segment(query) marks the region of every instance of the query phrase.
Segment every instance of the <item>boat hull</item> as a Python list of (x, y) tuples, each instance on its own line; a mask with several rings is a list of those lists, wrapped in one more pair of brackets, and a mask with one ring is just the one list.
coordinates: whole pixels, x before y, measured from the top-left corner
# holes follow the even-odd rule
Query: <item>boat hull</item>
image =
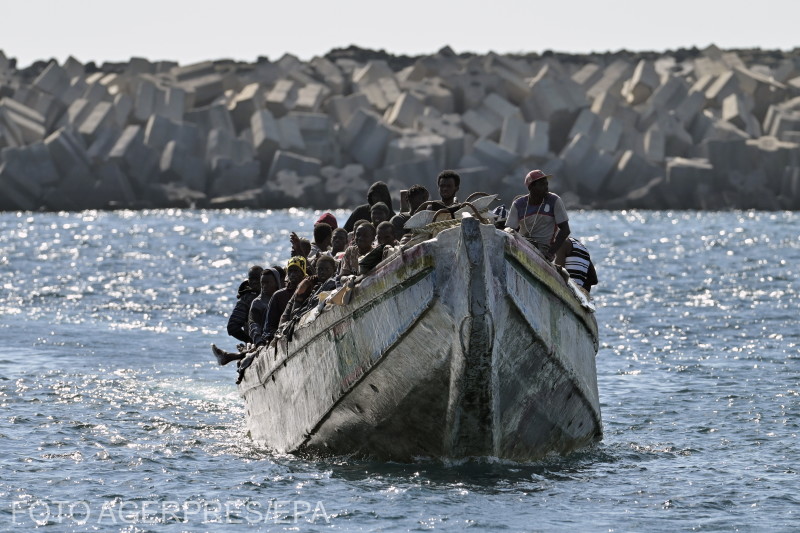
[(602, 431), (596, 377), (597, 327), (593, 314), (584, 308), (557, 271), (522, 239), (467, 217), (462, 223), (383, 262), (357, 286), (349, 305), (336, 306), (300, 322), (290, 339), (283, 337), (260, 353), (239, 386), (247, 408), (247, 425), (251, 436), (279, 452), (303, 452), (364, 455), (380, 459), (408, 461), (421, 456), (452, 457), (492, 456), (520, 461), (535, 460), (550, 452), (566, 453), (600, 438)]

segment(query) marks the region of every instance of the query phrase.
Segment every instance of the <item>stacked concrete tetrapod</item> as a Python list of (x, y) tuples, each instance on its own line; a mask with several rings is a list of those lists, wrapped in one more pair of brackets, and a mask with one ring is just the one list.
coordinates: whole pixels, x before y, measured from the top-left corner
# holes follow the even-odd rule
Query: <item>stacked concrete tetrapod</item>
[(223, 60), (184, 65), (133, 58), (127, 64), (85, 65), (71, 57), (62, 63), (38, 63), (22, 71), (0, 52), (0, 209), (68, 209), (151, 206), (348, 207), (363, 202), (371, 182), (383, 179), (395, 193), (418, 182), (436, 194), (436, 176), (444, 167), (460, 170), (464, 177), (458, 196), (465, 199), (472, 191), (497, 192), (506, 203), (523, 191), (522, 176), (532, 167), (556, 174), (550, 186), (573, 204), (599, 207), (800, 209), (800, 54), (751, 51), (727, 52), (714, 47), (659, 55), (626, 53), (579, 56), (456, 55), (449, 47), (423, 58), (397, 58), (357, 49), (338, 51), (305, 62), (292, 55), (250, 64)]

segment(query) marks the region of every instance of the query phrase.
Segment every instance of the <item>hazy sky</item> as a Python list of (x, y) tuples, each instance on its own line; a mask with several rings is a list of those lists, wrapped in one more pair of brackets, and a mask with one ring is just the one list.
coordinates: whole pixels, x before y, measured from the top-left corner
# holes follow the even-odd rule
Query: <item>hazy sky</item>
[(122, 2), (111, 0), (0, 0), (0, 50), (24, 67), (39, 59), (55, 58), (62, 61), (71, 54), (83, 62), (124, 61), (133, 56), (175, 60), (183, 64), (209, 59), (229, 58), (252, 61), (261, 55), (275, 60), (288, 51), (304, 60), (350, 44), (401, 54), (427, 54), (449, 45), (457, 52), (540, 52), (547, 50), (578, 52), (627, 50), (661, 50), (715, 44), (723, 48), (761, 48), (789, 50), (800, 46), (800, 0), (663, 0), (657, 3), (648, 1), (530, 0), (462, 0), (457, 2), (430, 0), (402, 0), (395, 2), (352, 0), (286, 0), (278, 3), (270, 0), (214, 1), (137, 0)]

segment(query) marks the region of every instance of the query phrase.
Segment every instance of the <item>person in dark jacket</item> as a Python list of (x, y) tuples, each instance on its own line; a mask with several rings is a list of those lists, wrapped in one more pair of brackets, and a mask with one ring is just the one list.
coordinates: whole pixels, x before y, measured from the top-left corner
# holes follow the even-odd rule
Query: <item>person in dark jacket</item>
[(275, 267), (263, 270), (261, 278), (261, 292), (259, 296), (253, 300), (250, 310), (248, 324), (248, 332), (253, 344), (257, 345), (264, 344), (262, 337), (263, 329), (270, 300), (273, 294), (278, 290), (283, 287), (283, 280), (281, 275)]
[(227, 323), (227, 333), (244, 343), (250, 343), (251, 339), (248, 332), (248, 323), (249, 313), (252, 302), (260, 293), (260, 279), (263, 271), (263, 267), (256, 265), (252, 265), (248, 272), (248, 279), (240, 284), (237, 296), (237, 301)]
[(299, 256), (294, 256), (288, 261), (286, 272), (287, 283), (286, 287), (275, 292), (270, 300), (262, 335), (265, 341), (268, 342), (274, 337), (277, 332), (281, 317), (288, 303), (300, 282), (306, 277), (306, 261), (305, 257)]
[(390, 213), (387, 220), (395, 215), (392, 205), (391, 195), (388, 186), (383, 181), (377, 181), (371, 186), (368, 192), (367, 199), (368, 203), (356, 207), (346, 222), (344, 226), (348, 233), (353, 231), (355, 222), (359, 220), (364, 220), (371, 221), (371, 207), (378, 202), (383, 202), (388, 206)]

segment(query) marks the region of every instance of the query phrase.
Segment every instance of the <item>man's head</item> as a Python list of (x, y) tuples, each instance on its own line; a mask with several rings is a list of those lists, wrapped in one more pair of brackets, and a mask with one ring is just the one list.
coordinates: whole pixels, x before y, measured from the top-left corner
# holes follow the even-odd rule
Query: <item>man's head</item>
[(336, 254), (342, 251), (347, 247), (348, 243), (348, 235), (347, 231), (343, 228), (337, 228), (333, 230), (331, 241), (331, 249), (332, 253)]
[(249, 268), (248, 273), (248, 284), (252, 290), (257, 292), (260, 291), (260, 279), (264, 268), (258, 265), (254, 265)]
[(402, 239), (406, 231), (404, 227), (406, 220), (406, 218), (400, 215), (395, 215), (390, 221), (393, 227), (395, 239), (399, 241)]
[(384, 221), (388, 221), (391, 215), (388, 205), (382, 202), (378, 202), (373, 205), (372, 206), (370, 211), (372, 224), (376, 226)]
[(460, 187), (460, 175), (454, 171), (450, 170), (445, 170), (440, 173), (437, 178), (437, 183), (440, 196), (443, 201), (448, 202), (452, 202), (452, 201)]
[(356, 227), (354, 240), (355, 244), (358, 248), (360, 253), (365, 253), (369, 251), (372, 245), (376, 232), (375, 226), (372, 223), (366, 222)]
[(387, 206), (391, 204), (391, 198), (388, 185), (381, 181), (379, 181), (372, 184), (369, 189), (367, 196), (368, 204), (371, 206), (378, 202), (383, 202), (387, 204)]
[(553, 176), (545, 174), (543, 171), (537, 169), (529, 172), (525, 177), (524, 182), (526, 187), (533, 198), (542, 198), (549, 190), (548, 179)]
[(298, 238), (296, 244), (293, 243), (291, 252), (293, 256), (301, 256), (307, 258), (310, 253), (311, 249), (311, 244), (309, 240), (305, 238)]
[(314, 225), (313, 233), (314, 241), (321, 250), (327, 250), (331, 243), (332, 231), (333, 231), (330, 225), (324, 222), (321, 222)]
[(394, 227), (390, 221), (384, 221), (379, 224), (376, 230), (376, 237), (378, 245), (391, 245), (395, 242), (394, 231)]
[(286, 274), (290, 284), (296, 285), (298, 283), (306, 276), (306, 266), (307, 262), (305, 257), (301, 256), (294, 256), (288, 261), (287, 265)]
[(423, 186), (415, 183), (408, 191), (408, 199), (410, 207), (410, 211), (412, 215), (421, 204), (429, 200), (429, 191)]
[(322, 255), (317, 259), (316, 268), (316, 275), (318, 280), (323, 282), (332, 277), (336, 270), (336, 261), (330, 255)]
[(262, 295), (270, 295), (280, 288), (280, 276), (277, 271), (270, 269), (264, 269), (261, 276), (260, 286)]

